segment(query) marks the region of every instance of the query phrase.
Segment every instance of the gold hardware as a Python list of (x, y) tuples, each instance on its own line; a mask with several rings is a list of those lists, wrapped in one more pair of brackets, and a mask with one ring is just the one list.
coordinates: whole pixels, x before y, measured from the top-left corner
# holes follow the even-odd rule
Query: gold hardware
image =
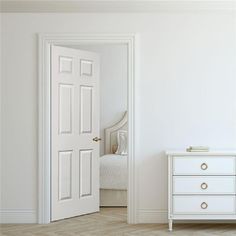
[(201, 205), (202, 210), (203, 209), (207, 209), (208, 205), (206, 202), (203, 202)]
[(92, 140), (96, 142), (101, 141), (101, 138), (95, 137), (96, 138), (92, 138), (94, 139)]
[(202, 189), (204, 190), (208, 188), (208, 187), (207, 183), (202, 183), (201, 186)]
[(202, 171), (203, 170), (206, 170), (208, 167), (209, 166), (205, 163), (204, 162), (201, 166)]

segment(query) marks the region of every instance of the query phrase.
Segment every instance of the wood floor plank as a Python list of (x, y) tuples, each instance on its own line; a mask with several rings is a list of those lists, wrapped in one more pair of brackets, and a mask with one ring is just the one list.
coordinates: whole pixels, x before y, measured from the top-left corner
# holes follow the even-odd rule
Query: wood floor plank
[(173, 233), (168, 232), (167, 224), (146, 224), (130, 225), (125, 222), (127, 217), (125, 208), (102, 208), (100, 212), (98, 213), (87, 215), (80, 217), (75, 217), (70, 219), (58, 221), (47, 225), (29, 224), (5, 224), (0, 226), (0, 235), (3, 236), (166, 236), (168, 235), (175, 236), (236, 236), (236, 224), (175, 224)]

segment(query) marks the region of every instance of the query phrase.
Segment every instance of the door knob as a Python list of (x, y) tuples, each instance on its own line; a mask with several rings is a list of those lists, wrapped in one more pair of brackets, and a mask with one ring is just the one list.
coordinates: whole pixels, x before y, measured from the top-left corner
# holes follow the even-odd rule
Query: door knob
[(101, 141), (101, 138), (95, 137), (96, 138), (92, 138), (94, 139), (92, 140), (96, 142)]

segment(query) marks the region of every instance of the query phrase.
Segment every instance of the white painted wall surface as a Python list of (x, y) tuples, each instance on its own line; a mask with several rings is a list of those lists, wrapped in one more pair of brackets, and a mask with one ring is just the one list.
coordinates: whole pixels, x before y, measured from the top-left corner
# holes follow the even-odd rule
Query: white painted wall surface
[(164, 149), (177, 148), (184, 148), (188, 145), (208, 145), (213, 148), (236, 148), (236, 44), (236, 14), (229, 12), (192, 12), (187, 13), (181, 12), (175, 13), (133, 14), (3, 14), (3, 21), (3, 86), (2, 99), (4, 107), (3, 112), (3, 129), (1, 133), (3, 138), (3, 193), (2, 208), (9, 211), (16, 210), (29, 216), (32, 221), (37, 208), (37, 95), (37, 68), (38, 64), (37, 43), (37, 33), (50, 32), (60, 33), (99, 32), (118, 33), (136, 32), (140, 34), (140, 79), (137, 83), (136, 96), (138, 100), (136, 114), (140, 121), (138, 129), (136, 157), (139, 164), (138, 185), (139, 189), (138, 200), (138, 218), (140, 222), (159, 222), (166, 220), (167, 198), (167, 160), (164, 154)]
[(100, 56), (100, 136), (102, 139), (100, 142), (100, 155), (104, 155), (104, 129), (109, 127), (113, 125), (117, 122), (123, 117), (124, 113), (127, 109), (127, 55), (127, 46), (123, 44), (117, 44), (111, 45), (82, 45), (73, 47), (98, 53)]

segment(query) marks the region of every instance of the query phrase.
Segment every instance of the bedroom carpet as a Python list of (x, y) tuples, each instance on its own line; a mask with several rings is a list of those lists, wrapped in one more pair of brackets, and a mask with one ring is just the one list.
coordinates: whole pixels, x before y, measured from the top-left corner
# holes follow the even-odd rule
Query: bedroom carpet
[(220, 235), (231, 236), (236, 235), (236, 224), (182, 224), (174, 225), (174, 232), (167, 232), (167, 224), (150, 224), (128, 225), (126, 222), (126, 208), (102, 208), (99, 213), (72, 218), (67, 220), (63, 220), (46, 225), (40, 225), (34, 224), (28, 225), (24, 224), (14, 225), (0, 225), (0, 236), (132, 236), (136, 235), (143, 236), (163, 236), (167, 235), (180, 236), (201, 236)]

